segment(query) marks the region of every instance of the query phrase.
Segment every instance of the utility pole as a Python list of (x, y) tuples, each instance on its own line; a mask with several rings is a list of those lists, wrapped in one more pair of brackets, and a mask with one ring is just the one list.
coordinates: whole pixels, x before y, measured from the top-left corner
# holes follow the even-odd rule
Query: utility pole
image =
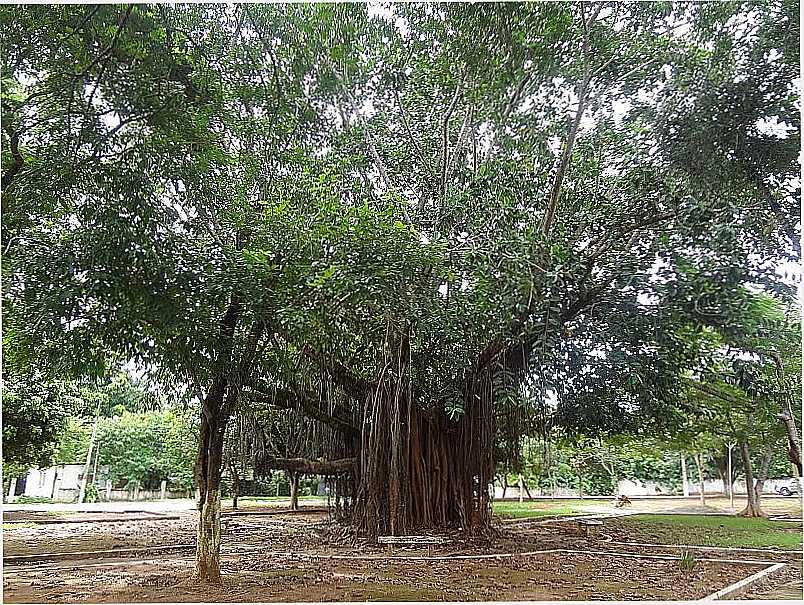
[(689, 497), (689, 486), (685, 456), (682, 452), (680, 455), (681, 461), (682, 476), (683, 488), (683, 494), (685, 497)]
[(86, 490), (92, 457), (92, 453), (94, 448), (97, 432), (97, 428), (100, 412), (101, 402), (99, 398), (97, 406), (88, 450), (83, 474), (79, 491), (78, 503), (83, 503), (86, 495)]
[(733, 477), (732, 470), (732, 452), (734, 445), (733, 443), (728, 443), (728, 457), (727, 461), (728, 469), (729, 493), (730, 505), (731, 510), (734, 511)]
[(699, 496), (700, 502), (702, 507), (705, 506), (705, 490), (703, 470), (702, 456), (699, 452), (694, 455), (694, 459), (696, 463), (699, 481)]

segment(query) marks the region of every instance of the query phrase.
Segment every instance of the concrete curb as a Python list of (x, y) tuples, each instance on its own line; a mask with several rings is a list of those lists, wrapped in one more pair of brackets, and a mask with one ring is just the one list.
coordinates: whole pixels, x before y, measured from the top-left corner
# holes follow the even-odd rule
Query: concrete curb
[(699, 600), (700, 601), (706, 601), (717, 600), (725, 596), (734, 596), (755, 582), (785, 567), (788, 564), (782, 563), (776, 563), (750, 576), (728, 586)]

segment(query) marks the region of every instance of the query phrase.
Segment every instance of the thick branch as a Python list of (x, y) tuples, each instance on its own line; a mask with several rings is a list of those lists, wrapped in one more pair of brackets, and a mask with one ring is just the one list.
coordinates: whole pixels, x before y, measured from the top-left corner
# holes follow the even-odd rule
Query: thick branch
[(313, 460), (302, 458), (285, 458), (265, 457), (259, 461), (259, 466), (263, 469), (274, 469), (310, 475), (335, 475), (348, 473), (352, 471), (356, 460), (355, 458), (348, 458), (330, 461), (321, 459), (317, 460)]
[(360, 437), (361, 433), (349, 420), (334, 413), (330, 414), (309, 398), (295, 394), (287, 390), (278, 390), (273, 394), (251, 389), (243, 392), (243, 396), (251, 401), (268, 404), (281, 409), (296, 409), (309, 418), (320, 422), (340, 432), (353, 437)]
[(6, 126), (5, 129), (10, 138), (10, 148), (12, 159), (12, 163), (6, 171), (2, 175), (2, 179), (0, 183), (0, 188), (5, 191), (12, 182), (14, 178), (24, 166), (24, 160), (19, 150), (19, 133)]
[(721, 392), (716, 389), (695, 380), (690, 379), (687, 381), (690, 386), (699, 391), (728, 403), (735, 405), (741, 405), (742, 403), (737, 399)]
[(449, 162), (449, 121), (456, 107), (462, 91), (463, 76), (460, 81), (456, 86), (455, 92), (453, 98), (442, 119), (442, 156), (441, 179), (441, 191), (442, 195), (446, 192), (447, 170)]
[(582, 116), (585, 109), (587, 92), (591, 74), (588, 70), (580, 86), (578, 94), (578, 107), (572, 123), (569, 129), (567, 138), (548, 200), (547, 207), (542, 225), (542, 232), (545, 236), (549, 234), (551, 228), (554, 220), (555, 213), (561, 192), (565, 175), (571, 159), (574, 144)]
[(372, 389), (370, 383), (359, 376), (352, 370), (343, 364), (336, 360), (331, 358), (326, 358), (319, 353), (305, 346), (304, 353), (327, 371), (336, 385), (340, 386), (347, 395), (360, 402), (364, 402)]

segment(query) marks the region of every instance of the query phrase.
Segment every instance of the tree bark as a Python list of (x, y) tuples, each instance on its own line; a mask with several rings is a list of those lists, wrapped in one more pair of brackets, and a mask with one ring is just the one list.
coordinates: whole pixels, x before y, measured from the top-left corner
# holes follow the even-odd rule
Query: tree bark
[(199, 489), (198, 507), (199, 511), (194, 578), (202, 583), (220, 583), (220, 484), (223, 447), (223, 434), (225, 430), (225, 419), (222, 415), (223, 388), (214, 389), (205, 399), (202, 414), (199, 449), (196, 465), (196, 482)]
[(234, 464), (230, 464), (230, 468), (232, 475), (232, 504), (233, 510), (238, 510), (238, 504), (239, 490), (240, 484), (239, 475), (236, 467)]
[(802, 477), (802, 471), (801, 446), (798, 431), (792, 409), (790, 393), (787, 387), (785, 378), (784, 367), (780, 355), (772, 352), (771, 357), (773, 358), (779, 383), (783, 393), (783, 399), (782, 408), (779, 417), (785, 426), (788, 442), (788, 456), (797, 473), (797, 477)]
[(747, 506), (737, 515), (745, 517), (768, 517), (761, 507), (761, 494), (772, 454), (772, 447), (767, 448), (762, 462), (757, 482), (755, 484), (752, 464), (750, 458), (750, 452), (748, 444), (743, 440), (739, 445), (746, 483), (747, 501)]
[(298, 499), (299, 478), (300, 476), (298, 472), (290, 472), (290, 504), (291, 510), (299, 510)]
[[(207, 395), (202, 403), (198, 453), (194, 470), (196, 485), (199, 494), (198, 503), (199, 516), (194, 577), (198, 581), (204, 583), (220, 583), (220, 485), (223, 455), (224, 436), (229, 412), (236, 404), (240, 385), (229, 389), (229, 377), (238, 374), (231, 372), (234, 334), (240, 314), (240, 298), (234, 294), (220, 323), (219, 334), (220, 353), (216, 364), (217, 375)], [(238, 371), (244, 371), (249, 362), (245, 354)], [(252, 349), (257, 344), (253, 338), (249, 344)]]
[(204, 493), (199, 513), (199, 519), (197, 535), (196, 554), (194, 578), (199, 581), (207, 583), (220, 583), (221, 579), (220, 566), (220, 544), (221, 540), (220, 519), (220, 494), (218, 488), (208, 488)]

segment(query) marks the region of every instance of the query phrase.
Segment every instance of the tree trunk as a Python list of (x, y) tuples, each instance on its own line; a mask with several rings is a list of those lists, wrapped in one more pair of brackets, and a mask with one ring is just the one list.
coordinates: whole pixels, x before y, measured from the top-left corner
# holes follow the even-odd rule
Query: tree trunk
[(524, 499), (524, 493), (523, 495), (524, 489), (523, 490), (524, 481), (522, 476), (521, 473), (518, 477), (519, 497), (519, 503), (522, 503)]
[(523, 484), (524, 488), (529, 500), (532, 500), (533, 498), (529, 490), (529, 488), (527, 482), (524, 482)]
[(700, 502), (702, 507), (706, 505), (705, 496), (705, 488), (703, 470), (702, 455), (699, 453), (695, 453), (694, 458), (696, 463), (699, 482), (699, 494)]
[(291, 510), (299, 510), (298, 499), (299, 478), (300, 476), (298, 472), (290, 472), (290, 504)]
[(767, 472), (772, 452), (772, 448), (767, 449), (764, 456), (756, 484), (755, 485), (753, 470), (750, 458), (750, 451), (747, 442), (740, 442), (739, 447), (745, 476), (747, 497), (747, 506), (737, 515), (745, 517), (768, 517), (761, 507), (761, 492)]
[(729, 496), (731, 487), (728, 480), (729, 456), (730, 451), (727, 446), (723, 446), (721, 453), (723, 455), (716, 455), (712, 456), (712, 460), (714, 463), (723, 486), (723, 493), (725, 496)]
[(504, 475), (503, 473), (501, 482), (502, 486), (502, 492), (501, 499), (504, 499), (507, 489), (508, 485), (507, 482), (507, 478), (505, 474)]
[[(240, 303), (238, 295), (233, 294), (220, 324), (219, 336), (221, 349), (217, 363), (218, 373), (201, 405), (201, 424), (199, 434), (199, 446), (194, 471), (198, 500), (199, 519), (197, 534), (195, 567), (193, 577), (201, 583), (220, 583), (220, 542), (221, 538), (220, 517), (220, 486), (223, 456), (224, 437), (230, 412), (236, 405), (242, 380), (247, 373), (252, 356), (264, 326), (263, 322), (257, 322), (249, 337), (247, 348), (236, 371), (233, 361), (234, 333), (240, 314)], [(236, 384), (230, 385), (232, 378)]]
[(208, 488), (205, 493), (203, 501), (200, 509), (197, 536), (196, 557), (194, 578), (202, 582), (211, 583), (220, 583), (221, 579), (220, 566), (220, 545), (221, 539), (220, 516), (220, 496), (219, 489)]
[(222, 405), (225, 386), (219, 381), (213, 388), (203, 403), (201, 427), (199, 438), (199, 449), (195, 470), (196, 482), (199, 492), (198, 507), (199, 511), (194, 578), (203, 583), (220, 583), (220, 486), (223, 439), (227, 417), (223, 414)]
[(784, 368), (780, 355), (772, 353), (780, 386), (784, 393), (782, 407), (779, 417), (785, 426), (788, 442), (788, 456), (796, 472), (798, 478), (802, 476), (801, 446), (798, 431), (792, 409), (790, 393), (786, 383)]
[(232, 504), (233, 510), (238, 510), (238, 504), (239, 490), (240, 484), (239, 475), (236, 467), (234, 464), (230, 464), (230, 468), (232, 475)]
[(402, 535), (414, 529), (460, 529), (469, 534), (484, 532), (490, 527), (489, 486), (493, 479), (493, 383), (488, 373), (473, 374), (465, 384), (463, 412), (454, 420), (441, 410), (426, 414), (420, 412), (412, 393), (409, 375), (409, 342), (407, 333), (402, 333), (388, 346), (383, 373), (365, 408), (364, 431), (356, 473), (358, 488), (353, 509), (353, 524), (359, 533), (373, 539), (380, 535)]

